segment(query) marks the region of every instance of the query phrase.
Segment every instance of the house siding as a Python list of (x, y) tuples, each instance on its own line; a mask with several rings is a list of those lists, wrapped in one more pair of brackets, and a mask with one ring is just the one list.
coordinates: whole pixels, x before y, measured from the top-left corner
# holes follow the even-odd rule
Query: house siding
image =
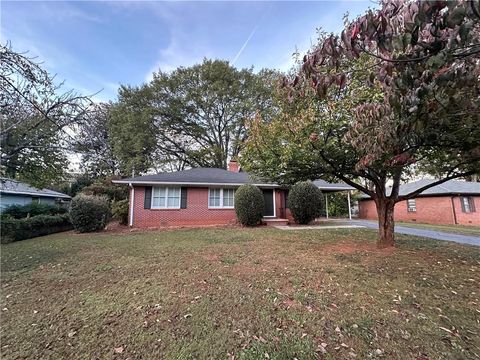
[[(456, 224), (478, 226), (480, 225), (480, 196), (472, 196), (475, 206), (476, 212), (468, 213), (462, 212), (460, 201), (460, 196), (433, 196), (431, 197), (419, 197), (415, 198), (416, 202), (416, 212), (407, 212), (407, 201), (402, 201), (396, 204), (394, 214), (395, 220), (400, 221), (451, 225), (455, 224), (455, 215), (456, 217)], [(377, 213), (375, 204), (373, 200), (361, 200), (359, 203), (359, 218), (377, 220)], [(452, 206), (453, 199), (454, 209)]]
[(40, 203), (45, 204), (51, 204), (51, 205), (55, 204), (55, 198), (50, 197), (34, 196), (26, 195), (4, 194), (0, 194), (0, 212), (9, 206), (14, 205), (21, 205), (19, 206), (27, 205), (31, 203), (33, 198), (39, 198)]

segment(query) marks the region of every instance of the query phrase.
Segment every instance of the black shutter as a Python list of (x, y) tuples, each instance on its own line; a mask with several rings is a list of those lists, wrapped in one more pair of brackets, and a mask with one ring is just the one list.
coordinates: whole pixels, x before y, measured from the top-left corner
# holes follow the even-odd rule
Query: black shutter
[(186, 209), (187, 207), (187, 189), (186, 187), (182, 187), (181, 190), (181, 204), (180, 208), (182, 209)]
[(144, 209), (151, 209), (151, 203), (152, 191), (152, 187), (150, 186), (146, 186), (148, 187), (145, 187), (144, 207)]
[(476, 212), (474, 197), (469, 197), (470, 207), (471, 212)]

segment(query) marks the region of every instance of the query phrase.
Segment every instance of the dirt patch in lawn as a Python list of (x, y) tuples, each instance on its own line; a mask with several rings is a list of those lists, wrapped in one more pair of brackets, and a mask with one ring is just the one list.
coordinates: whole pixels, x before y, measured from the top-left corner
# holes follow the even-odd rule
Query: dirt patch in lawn
[(335, 253), (350, 254), (360, 252), (365, 252), (374, 253), (381, 256), (388, 256), (395, 252), (395, 248), (389, 248), (379, 249), (375, 243), (362, 243), (356, 242), (350, 241), (352, 242), (343, 242), (336, 244), (331, 244), (318, 247), (325, 253)]

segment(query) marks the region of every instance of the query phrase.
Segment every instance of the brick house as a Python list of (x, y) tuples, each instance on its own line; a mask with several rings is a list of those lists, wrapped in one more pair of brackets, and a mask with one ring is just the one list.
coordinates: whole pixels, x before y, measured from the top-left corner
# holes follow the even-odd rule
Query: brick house
[[(415, 198), (400, 202), (395, 205), (394, 217), (398, 221), (407, 221), (423, 223), (440, 224), (452, 224), (480, 226), (480, 183), (454, 180), (451, 180), (428, 189), (423, 192)], [(359, 217), (363, 219), (377, 219), (377, 213), (374, 201), (365, 195), (359, 202)], [(423, 179), (421, 180), (401, 185), (399, 191), (400, 195), (408, 194), (434, 181), (429, 179)]]
[[(288, 190), (278, 184), (261, 181), (252, 177), (246, 172), (241, 171), (237, 162), (231, 160), (227, 170), (215, 168), (195, 168), (182, 171), (156, 174), (112, 181), (118, 184), (128, 184), (130, 188), (129, 226), (136, 227), (192, 226), (218, 225), (235, 223), (237, 219), (234, 208), (234, 195), (236, 188), (244, 184), (251, 184), (258, 187), (263, 193), (265, 204), (263, 221), (269, 223), (285, 223), (292, 217), (286, 205)], [(345, 184), (330, 184), (322, 181), (320, 189), (337, 189)]]

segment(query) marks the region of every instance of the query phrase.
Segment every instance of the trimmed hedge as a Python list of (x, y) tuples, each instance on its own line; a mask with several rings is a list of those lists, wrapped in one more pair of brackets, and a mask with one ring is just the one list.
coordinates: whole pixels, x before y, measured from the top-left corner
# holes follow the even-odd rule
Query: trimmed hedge
[(307, 224), (322, 214), (324, 203), (321, 190), (310, 181), (306, 181), (302, 182), (299, 182), (293, 185), (288, 195), (288, 206), (296, 223), (301, 224)]
[(238, 220), (242, 225), (249, 226), (253, 226), (258, 225), (263, 215), (264, 207), (264, 198), (261, 190), (253, 185), (242, 185), (236, 190), (235, 195), (235, 210)]
[(80, 232), (91, 232), (104, 229), (111, 218), (111, 213), (109, 201), (107, 197), (80, 194), (73, 198), (70, 208), (70, 216), (74, 229)]
[(128, 223), (129, 207), (129, 200), (127, 199), (123, 199), (125, 200), (120, 200), (112, 203), (112, 210), (113, 218), (119, 221), (121, 225), (127, 225)]
[(19, 219), (29, 217), (33, 217), (39, 215), (53, 215), (64, 214), (68, 212), (68, 209), (62, 207), (57, 205), (48, 204), (40, 203), (32, 203), (25, 205), (11, 205), (4, 209), (2, 213), (2, 218), (10, 216), (16, 219)]
[(1, 243), (4, 244), (35, 237), (42, 236), (58, 232), (67, 231), (72, 229), (72, 225), (69, 218), (68, 214), (63, 214), (61, 215), (39, 215), (28, 218), (16, 219), (12, 217), (3, 217), (1, 225)]

